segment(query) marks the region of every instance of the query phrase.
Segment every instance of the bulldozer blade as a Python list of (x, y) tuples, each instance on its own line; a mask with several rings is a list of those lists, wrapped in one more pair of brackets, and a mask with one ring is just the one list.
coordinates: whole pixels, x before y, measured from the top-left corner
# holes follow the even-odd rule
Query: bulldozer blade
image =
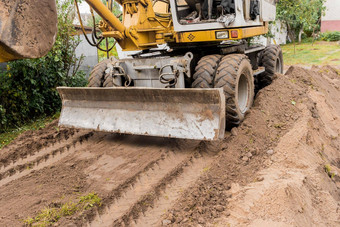
[(59, 87), (57, 88), (62, 100), (62, 109), (59, 121), (59, 126), (71, 127), (101, 131), (129, 134), (201, 140), (217, 140), (224, 138), (225, 126), (225, 97), (222, 89), (180, 89), (146, 88), (137, 87), (131, 88), (81, 88)]
[(44, 56), (52, 48), (54, 44), (57, 32), (57, 19), (56, 0), (24, 0), (20, 1), (6, 0), (2, 0), (0, 3), (0, 62), (4, 62), (18, 59), (31, 58), (36, 58)]

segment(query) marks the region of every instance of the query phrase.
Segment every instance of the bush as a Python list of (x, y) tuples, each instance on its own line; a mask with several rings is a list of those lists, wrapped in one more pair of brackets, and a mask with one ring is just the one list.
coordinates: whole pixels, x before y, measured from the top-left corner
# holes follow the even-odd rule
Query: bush
[(0, 73), (0, 133), (10, 128), (17, 127), (29, 120), (33, 120), (44, 115), (50, 115), (60, 110), (61, 102), (56, 89), (57, 86), (86, 86), (85, 74), (77, 69), (82, 59), (76, 58), (75, 53), (75, 49), (79, 43), (79, 38), (72, 35), (73, 31), (71, 11), (72, 0), (66, 1), (57, 1), (58, 9), (58, 33), (55, 44), (51, 51), (44, 57), (37, 59), (28, 59), (15, 61), (8, 63), (6, 71)]
[(340, 39), (340, 32), (338, 31), (334, 31), (332, 32), (326, 32), (321, 34), (321, 39), (325, 41), (339, 41)]

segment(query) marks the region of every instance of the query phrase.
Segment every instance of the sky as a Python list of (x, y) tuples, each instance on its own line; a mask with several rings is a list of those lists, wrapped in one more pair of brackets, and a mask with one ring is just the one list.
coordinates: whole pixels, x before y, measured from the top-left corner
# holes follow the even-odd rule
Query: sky
[(83, 1), (80, 5), (79, 3), (79, 9), (81, 13), (90, 13), (90, 8), (88, 4), (84, 1), (84, 3)]

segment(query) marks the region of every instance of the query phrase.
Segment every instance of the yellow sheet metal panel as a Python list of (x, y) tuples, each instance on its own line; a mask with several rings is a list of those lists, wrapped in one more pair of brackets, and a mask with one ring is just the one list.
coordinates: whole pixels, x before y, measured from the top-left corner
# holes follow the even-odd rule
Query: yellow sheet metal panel
[(8, 50), (7, 50), (0, 45), (0, 62), (6, 62), (12, 60), (18, 59), (20, 57), (9, 53)]
[(211, 31), (201, 31), (189, 32), (177, 33), (177, 42), (181, 43), (192, 42), (199, 42), (214, 41), (216, 40), (215, 35), (215, 30)]
[(247, 38), (256, 36), (260, 35), (267, 34), (268, 30), (268, 26), (262, 26), (260, 27), (253, 27), (241, 29), (242, 30), (242, 34), (241, 34), (243, 38)]
[[(104, 22), (101, 29), (103, 32), (104, 37), (110, 37), (115, 38), (124, 51), (129, 51), (142, 50), (157, 47), (157, 44), (164, 44), (165, 42), (164, 34), (174, 31), (171, 28), (171, 16), (165, 18), (161, 17), (156, 17), (151, 0), (145, 0), (141, 1), (133, 0), (125, 0), (119, 1), (123, 6), (123, 22), (120, 22), (106, 6), (99, 0), (85, 0), (102, 18)], [(163, 3), (156, 9), (165, 15), (167, 13), (166, 8), (168, 4)]]
[[(179, 43), (183, 43), (202, 42), (211, 42), (215, 41), (216, 42), (226, 40), (235, 40), (252, 37), (265, 34), (269, 31), (267, 26), (260, 26), (258, 27), (254, 27), (235, 29), (226, 29), (214, 30), (198, 31), (194, 31), (177, 33), (176, 36), (176, 42)], [(228, 31), (229, 33), (229, 38), (223, 39), (217, 39), (216, 36), (216, 32), (221, 32), (224, 31)], [(238, 35), (238, 37), (236, 38), (232, 38), (231, 33), (233, 31), (237, 31)]]

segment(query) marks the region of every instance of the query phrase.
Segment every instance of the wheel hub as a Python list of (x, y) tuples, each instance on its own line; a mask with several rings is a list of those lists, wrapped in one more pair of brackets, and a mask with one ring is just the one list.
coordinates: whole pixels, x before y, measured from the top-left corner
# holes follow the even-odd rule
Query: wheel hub
[(240, 110), (242, 113), (246, 112), (247, 108), (248, 98), (249, 100), (248, 82), (247, 77), (243, 74), (242, 73), (239, 79), (238, 88), (238, 102)]

